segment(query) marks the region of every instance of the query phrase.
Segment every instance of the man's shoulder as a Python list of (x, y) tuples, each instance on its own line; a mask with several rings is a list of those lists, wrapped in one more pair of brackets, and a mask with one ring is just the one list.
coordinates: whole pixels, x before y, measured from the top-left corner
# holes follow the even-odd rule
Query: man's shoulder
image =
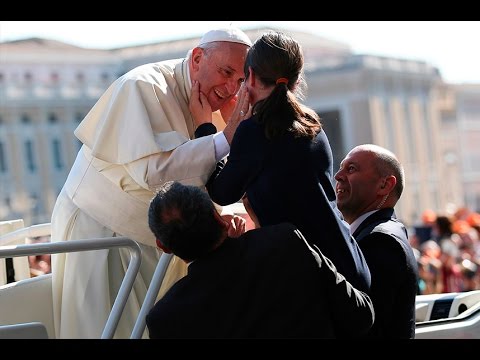
[(408, 235), (405, 225), (396, 218), (392, 218), (379, 223), (373, 228), (371, 232), (374, 233), (384, 234), (385, 235), (395, 239), (398, 241), (407, 241)]
[(373, 228), (371, 232), (378, 232), (389, 233), (393, 231), (403, 232), (405, 228), (404, 224), (403, 224), (395, 219), (390, 219), (388, 220), (384, 220), (377, 223)]
[(397, 221), (394, 219), (382, 219), (384, 220), (379, 220), (365, 224), (364, 223), (360, 224), (361, 230), (356, 237), (359, 242), (363, 241), (363, 239), (372, 238), (407, 238), (406, 228), (402, 223)]
[(290, 235), (294, 234), (298, 232), (298, 228), (293, 224), (288, 222), (283, 222), (278, 224), (265, 226), (252, 230), (255, 234), (261, 234), (276, 233)]
[(394, 209), (381, 209), (368, 216), (358, 225), (358, 229), (361, 234), (365, 235), (369, 233), (377, 232), (382, 233), (389, 233), (395, 231), (404, 232), (405, 227), (403, 223), (397, 219), (393, 210)]
[(292, 250), (296, 247), (305, 247), (305, 240), (299, 229), (294, 224), (287, 222), (265, 226), (257, 229), (251, 230), (244, 234), (245, 239), (249, 238), (255, 246), (259, 246), (279, 249), (284, 248)]
[(363, 252), (368, 251), (367, 248), (371, 249), (372, 248), (381, 249), (385, 252), (396, 253), (401, 249), (403, 253), (413, 255), (408, 239), (408, 233), (403, 223), (394, 218), (390, 219), (387, 219), (373, 223), (368, 227), (363, 229), (358, 238), (359, 245)]
[(184, 60), (182, 57), (177, 59), (172, 59), (155, 62), (148, 63), (140, 65), (134, 68), (127, 72), (124, 76), (125, 79), (140, 80), (146, 80), (149, 78), (145, 75), (152, 74), (167, 73), (172, 74), (176, 66)]

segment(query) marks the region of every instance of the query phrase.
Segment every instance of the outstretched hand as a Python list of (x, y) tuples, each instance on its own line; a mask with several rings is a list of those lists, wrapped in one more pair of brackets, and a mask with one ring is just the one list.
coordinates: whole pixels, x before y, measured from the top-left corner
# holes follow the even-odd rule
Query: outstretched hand
[(199, 89), (199, 82), (194, 80), (192, 87), (192, 92), (189, 105), (189, 109), (192, 115), (195, 127), (196, 128), (204, 123), (212, 123), (212, 109), (209, 103), (207, 98)]

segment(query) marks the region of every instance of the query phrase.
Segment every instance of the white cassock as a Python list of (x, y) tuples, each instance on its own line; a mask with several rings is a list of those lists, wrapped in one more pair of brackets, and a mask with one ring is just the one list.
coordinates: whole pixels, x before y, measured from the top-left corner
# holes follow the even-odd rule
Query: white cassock
[[(156, 246), (155, 239), (148, 226), (148, 206), (156, 188), (168, 180), (176, 180), (186, 184), (204, 186), (216, 165), (213, 135), (194, 139), (194, 125), (188, 106), (191, 88), (187, 59), (170, 60), (137, 67), (115, 81), (101, 97), (75, 131), (75, 135), (83, 144), (53, 210), (52, 219), (52, 242), (100, 237), (128, 236), (141, 244), (143, 262), (114, 337), (129, 339), (161, 252)], [(52, 255), (52, 278), (55, 334), (56, 338), (100, 338), (128, 264), (129, 252), (126, 248)], [(186, 273), (186, 264), (178, 258), (173, 257), (160, 290), (159, 297), (175, 282)], [(224, 125), (219, 118), (214, 116), (216, 127), (223, 130)]]

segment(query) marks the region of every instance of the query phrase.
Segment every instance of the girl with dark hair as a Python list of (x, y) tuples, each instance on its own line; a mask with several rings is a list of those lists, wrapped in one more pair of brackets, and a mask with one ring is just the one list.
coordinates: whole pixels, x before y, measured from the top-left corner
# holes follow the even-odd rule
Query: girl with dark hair
[(357, 288), (366, 291), (370, 285), (370, 274), (363, 256), (356, 242), (350, 235), (348, 225), (344, 223), (336, 206), (333, 179), (333, 157), (329, 142), (318, 115), (315, 111), (300, 103), (306, 86), (303, 75), (304, 59), (301, 47), (298, 42), (281, 32), (269, 31), (259, 38), (249, 50), (244, 69), (246, 90), (240, 92), (238, 103), (245, 104), (245, 96), (251, 106), (247, 114), (243, 106), (239, 114), (249, 117), (240, 123), (232, 139), (228, 161), (219, 163), (206, 186), (213, 201), (221, 205), (227, 205), (238, 201), (246, 196), (260, 226), (289, 222), (297, 226), (310, 244), (315, 245), (332, 260), (339, 271)]

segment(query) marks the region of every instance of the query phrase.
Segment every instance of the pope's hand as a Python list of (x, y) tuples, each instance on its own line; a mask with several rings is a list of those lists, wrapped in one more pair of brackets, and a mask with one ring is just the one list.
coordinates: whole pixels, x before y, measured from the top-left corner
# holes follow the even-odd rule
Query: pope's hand
[(189, 109), (192, 115), (195, 127), (195, 129), (200, 125), (204, 123), (212, 123), (212, 110), (207, 98), (199, 89), (199, 85), (198, 81), (194, 81), (192, 87), (192, 92), (189, 105)]

